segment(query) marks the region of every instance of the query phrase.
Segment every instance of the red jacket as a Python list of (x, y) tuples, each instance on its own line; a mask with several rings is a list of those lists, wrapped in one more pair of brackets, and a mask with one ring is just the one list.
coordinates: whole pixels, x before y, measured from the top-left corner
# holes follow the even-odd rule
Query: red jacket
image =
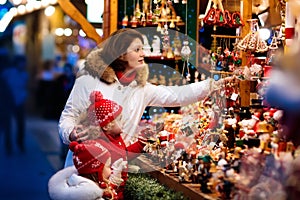
[[(121, 135), (112, 136), (112, 135), (103, 134), (100, 138), (95, 141), (99, 142), (101, 144), (110, 152), (111, 156), (111, 162), (112, 164), (116, 161), (121, 158), (125, 161), (129, 161), (135, 158), (140, 155), (143, 149), (144, 145), (142, 142), (138, 141), (128, 146), (126, 146), (121, 136)], [(122, 172), (122, 178), (124, 181), (116, 190), (118, 194), (118, 199), (123, 199), (123, 193), (126, 182), (128, 178), (127, 175), (128, 174), (127, 170), (126, 170)]]

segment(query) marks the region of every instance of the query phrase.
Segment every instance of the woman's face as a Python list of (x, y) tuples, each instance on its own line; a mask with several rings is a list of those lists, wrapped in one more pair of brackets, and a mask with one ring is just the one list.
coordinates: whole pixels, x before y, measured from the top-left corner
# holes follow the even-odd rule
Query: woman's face
[(127, 50), (126, 54), (123, 55), (123, 60), (128, 62), (128, 65), (125, 71), (128, 71), (134, 69), (140, 68), (144, 66), (145, 65), (144, 61), (144, 57), (145, 55), (143, 49), (143, 45), (142, 41), (138, 38), (136, 38), (130, 45)]

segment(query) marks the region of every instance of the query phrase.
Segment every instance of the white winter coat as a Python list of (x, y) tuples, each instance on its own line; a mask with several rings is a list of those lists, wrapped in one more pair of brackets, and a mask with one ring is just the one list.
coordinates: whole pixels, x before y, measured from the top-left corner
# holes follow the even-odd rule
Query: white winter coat
[[(209, 94), (211, 86), (212, 80), (210, 79), (203, 81), (182, 86), (157, 86), (147, 82), (148, 76), (148, 65), (138, 71), (137, 72), (136, 80), (127, 86), (121, 85), (116, 77), (114, 70), (103, 62), (99, 55), (100, 50), (96, 50), (88, 55), (81, 74), (76, 80), (74, 86), (63, 111), (59, 123), (59, 133), (64, 143), (69, 144), (69, 136), (75, 125), (80, 114), (87, 109), (90, 104), (89, 96), (92, 91), (97, 90), (101, 91), (104, 97), (115, 101), (123, 107), (122, 116), (124, 123), (123, 129), (124, 134), (123, 137), (125, 142), (128, 144), (135, 134), (136, 129), (146, 107), (149, 106), (174, 107), (183, 106), (196, 102), (203, 99)], [(72, 158), (71, 153), (69, 150), (65, 166), (72, 165)]]

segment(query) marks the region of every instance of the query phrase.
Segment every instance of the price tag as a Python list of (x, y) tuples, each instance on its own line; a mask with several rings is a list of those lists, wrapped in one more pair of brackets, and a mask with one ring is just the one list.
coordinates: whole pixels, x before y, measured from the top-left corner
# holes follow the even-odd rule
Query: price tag
[(239, 95), (236, 93), (232, 93), (231, 98), (230, 99), (234, 101), (236, 101)]

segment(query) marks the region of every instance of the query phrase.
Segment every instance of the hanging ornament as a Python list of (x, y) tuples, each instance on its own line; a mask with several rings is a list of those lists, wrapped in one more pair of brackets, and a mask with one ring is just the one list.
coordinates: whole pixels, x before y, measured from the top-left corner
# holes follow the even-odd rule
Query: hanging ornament
[(181, 43), (178, 31), (176, 31), (175, 36), (173, 40), (174, 54), (174, 56), (180, 56), (181, 46), (182, 46)]
[(143, 26), (146, 26), (146, 18), (144, 13), (142, 13), (142, 15), (141, 22)]
[(183, 62), (184, 60), (183, 64), (182, 75), (184, 75), (185, 65), (187, 68), (187, 74), (186, 78), (188, 82), (190, 80), (189, 65), (188, 67), (189, 62), (190, 54), (191, 56), (191, 51), (189, 46), (189, 42), (187, 38), (183, 41), (183, 46), (181, 50), (181, 55)]
[(131, 27), (135, 28), (136, 27), (137, 27), (138, 22), (135, 16), (133, 16), (131, 22)]
[(140, 9), (139, 1), (138, 0), (135, 8), (135, 15), (137, 19), (140, 19), (142, 15), (142, 13)]
[(187, 21), (188, 19), (187, 12), (188, 14), (187, 4), (184, 6), (186, 7), (185, 14), (186, 14), (185, 17), (186, 24), (185, 29), (185, 38), (183, 42), (183, 46), (181, 50), (181, 55), (183, 62), (184, 60), (183, 65), (182, 74), (184, 74), (185, 66), (187, 67), (187, 74), (186, 78), (189, 82), (190, 78), (190, 74), (189, 69), (188, 63), (189, 65), (189, 59), (191, 54), (191, 50), (189, 46), (189, 43), (187, 35), (187, 23), (188, 25)]
[(175, 24), (173, 20), (172, 20), (169, 26), (171, 28), (175, 28)]
[(161, 9), (160, 9), (158, 4), (156, 4), (156, 8), (154, 10), (154, 15), (156, 16), (160, 16), (161, 12)]
[(237, 48), (240, 50), (244, 51), (257, 52), (264, 52), (268, 50), (268, 47), (266, 42), (259, 37), (258, 28), (259, 30), (258, 24), (258, 20), (256, 19), (249, 19), (251, 20), (247, 20), (250, 24), (250, 32), (237, 44)]
[(278, 45), (277, 38), (275, 35), (272, 37), (271, 45), (270, 43), (269, 49), (273, 50), (278, 49)]
[[(149, 3), (149, 7), (146, 8), (146, 13), (145, 11), (146, 17), (146, 22), (151, 23), (152, 23), (152, 16), (153, 18), (152, 11), (152, 0), (151, 0), (147, 3)], [(145, 3), (146, 2), (142, 3), (145, 4)]]
[(186, 6), (186, 14), (185, 19), (186, 23), (185, 30), (185, 38), (183, 42), (183, 46), (181, 50), (181, 55), (183, 59), (183, 60), (188, 62), (189, 56), (190, 58), (191, 50), (189, 46), (189, 43), (187, 35), (187, 23), (188, 25), (187, 21), (188, 19), (187, 14), (188, 10), (187, 9), (187, 4)]
[(150, 10), (147, 15), (147, 22), (150, 22), (150, 24), (153, 20), (153, 15), (152, 10)]
[(124, 18), (122, 20), (122, 26), (128, 26), (128, 20), (129, 22), (128, 17), (126, 13), (127, 5), (126, 6), (126, 1), (124, 1)]
[(167, 56), (166, 54), (167, 58), (172, 59), (170, 58), (174, 58), (174, 54), (171, 47), (168, 47)]
[(231, 27), (239, 28), (237, 27), (243, 26), (245, 25), (240, 12), (236, 11), (232, 13), (231, 18), (231, 23), (230, 21)]
[(163, 39), (162, 43), (163, 49), (162, 48), (163, 52), (163, 56), (167, 56), (167, 53), (169, 50), (170, 45), (169, 38), (168, 26), (169, 25), (165, 24), (163, 29), (162, 31), (163, 35)]
[(133, 2), (134, 8), (134, 12), (133, 17), (132, 17), (130, 22), (131, 26), (131, 27), (136, 28), (138, 23), (136, 16), (136, 12), (137, 8), (136, 10), (136, 4), (135, 0)]
[(157, 32), (161, 32), (162, 28), (161, 27), (161, 23), (158, 23), (157, 30), (156, 28)]
[[(272, 38), (271, 44), (269, 46), (269, 50), (267, 54), (266, 60), (266, 64), (268, 65), (272, 65), (273, 64), (275, 59), (274, 59), (276, 56), (276, 51), (278, 48), (278, 44), (276, 34), (275, 32)], [(264, 76), (267, 76), (268, 75), (268, 71), (269, 67), (268, 66), (264, 66)]]
[(125, 16), (122, 20), (122, 26), (128, 26), (128, 16), (126, 14)]
[(182, 58), (184, 61), (188, 61), (189, 59), (191, 54), (191, 50), (189, 46), (189, 42), (187, 38), (183, 41), (183, 46), (181, 50), (181, 54)]

